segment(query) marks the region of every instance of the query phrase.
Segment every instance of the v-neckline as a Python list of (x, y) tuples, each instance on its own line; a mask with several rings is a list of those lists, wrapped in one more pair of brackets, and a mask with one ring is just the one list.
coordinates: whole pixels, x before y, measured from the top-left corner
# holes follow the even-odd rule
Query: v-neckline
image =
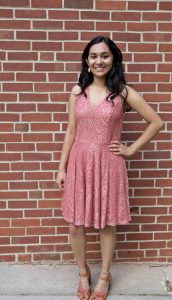
[(105, 95), (103, 99), (102, 99), (98, 105), (92, 105), (90, 99), (91, 99), (90, 94), (90, 84), (87, 88), (88, 94), (87, 93), (88, 98), (89, 106), (94, 109), (98, 108), (103, 102), (104, 104), (104, 102), (106, 99), (107, 95)]

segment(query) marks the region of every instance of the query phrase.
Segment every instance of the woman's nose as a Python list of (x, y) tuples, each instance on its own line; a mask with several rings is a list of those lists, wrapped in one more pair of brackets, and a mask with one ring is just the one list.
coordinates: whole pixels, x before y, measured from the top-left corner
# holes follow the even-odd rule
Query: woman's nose
[(97, 58), (96, 62), (99, 63), (101, 63), (102, 62), (101, 57), (97, 57)]

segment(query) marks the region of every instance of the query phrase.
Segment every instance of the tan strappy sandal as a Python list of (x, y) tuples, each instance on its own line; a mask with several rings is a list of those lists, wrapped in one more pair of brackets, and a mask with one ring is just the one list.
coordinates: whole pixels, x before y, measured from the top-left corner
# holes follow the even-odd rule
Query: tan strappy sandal
[(105, 300), (107, 298), (109, 291), (112, 278), (112, 276), (110, 272), (106, 272), (107, 276), (107, 278), (105, 278), (101, 276), (100, 275), (100, 279), (104, 280), (109, 282), (109, 286), (107, 292), (101, 292), (94, 290), (94, 291), (91, 295), (90, 300)]
[(81, 300), (89, 300), (91, 295), (91, 274), (88, 264), (87, 266), (87, 270), (86, 274), (83, 275), (79, 274), (80, 277), (87, 277), (89, 282), (89, 286), (90, 286), (88, 289), (78, 288), (77, 293), (78, 298)]

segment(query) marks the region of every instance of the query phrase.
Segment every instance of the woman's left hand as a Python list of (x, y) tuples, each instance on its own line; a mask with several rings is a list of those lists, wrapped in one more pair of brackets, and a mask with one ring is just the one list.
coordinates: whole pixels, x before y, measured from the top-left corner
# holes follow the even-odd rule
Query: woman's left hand
[(134, 154), (131, 149), (130, 146), (126, 146), (126, 145), (121, 143), (118, 141), (116, 141), (112, 140), (110, 145), (108, 145), (110, 151), (114, 153), (113, 154), (120, 156), (129, 157), (133, 155)]

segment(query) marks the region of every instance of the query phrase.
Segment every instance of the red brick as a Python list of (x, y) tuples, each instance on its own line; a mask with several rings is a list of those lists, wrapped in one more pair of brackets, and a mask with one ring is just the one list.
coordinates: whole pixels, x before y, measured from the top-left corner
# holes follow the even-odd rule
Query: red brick
[(163, 177), (161, 178), (166, 177), (167, 177), (167, 171), (161, 170), (154, 170), (142, 171), (141, 169), (141, 178), (156, 178)]
[[(0, 201), (0, 208), (2, 209), (6, 209), (6, 205), (5, 201)], [(4, 183), (3, 184), (3, 188), (1, 189), (8, 189), (8, 184)], [(1, 186), (2, 182), (0, 185), (0, 190), (1, 188)]]
[(108, 31), (106, 30), (119, 31), (124, 31), (125, 29), (125, 23), (123, 22), (96, 22), (96, 30), (103, 30)]
[(147, 10), (156, 10), (157, 7), (156, 2), (152, 1), (146, 2), (138, 1), (134, 2), (136, 1), (128, 1), (128, 10), (144, 10), (142, 11)]
[(149, 81), (154, 82), (168, 82), (170, 78), (168, 77), (171, 75), (165, 74), (141, 74), (142, 82), (151, 82)]
[(53, 175), (52, 172), (26, 172), (25, 175), (25, 179), (28, 180), (51, 180), (53, 179)]
[(166, 21), (169, 20), (169, 21), (171, 20), (171, 16), (170, 12), (166, 13), (166, 12), (157, 11), (155, 12), (143, 12), (142, 15), (143, 22), (144, 20), (149, 21), (164, 21), (162, 20)]
[(50, 161), (51, 159), (51, 154), (47, 153), (43, 153), (39, 152), (41, 153), (24, 153), (23, 156), (24, 161)]
[(154, 239), (157, 240), (166, 240), (164, 241), (171, 240), (172, 238), (172, 232), (167, 232), (159, 233), (160, 232), (154, 234)]
[(17, 31), (16, 36), (16, 37), (19, 41), (20, 39), (23, 40), (21, 39), (26, 40), (46, 40), (46, 32), (42, 31)]
[(129, 12), (121, 11), (119, 12), (121, 13), (112, 11), (112, 14), (111, 19), (115, 21), (125, 21), (123, 20), (130, 21), (140, 21), (141, 19), (141, 13), (139, 12)]
[(147, 64), (143, 63), (145, 64), (128, 64), (128, 72), (155, 72), (155, 64)]
[(4, 70), (7, 71), (19, 71), (23, 70), (24, 71), (32, 71), (33, 69), (33, 67), (31, 63), (13, 63), (9, 62), (11, 63), (4, 63)]
[(19, 0), (0, 0), (0, 5), (3, 6), (19, 7), (29, 7), (30, 5), (29, 0), (21, 0), (23, 1)]
[[(32, 123), (31, 125), (31, 129), (32, 133), (34, 131), (49, 131), (49, 132), (60, 130), (59, 124), (55, 123)], [(57, 146), (59, 145), (54, 144)]]
[(163, 198), (158, 198), (157, 200), (157, 204), (160, 205), (171, 205), (171, 198), (165, 197), (161, 197)]
[(8, 205), (9, 209), (13, 208), (14, 209), (19, 209), (34, 208), (36, 209), (37, 208), (37, 204), (36, 201), (30, 201), (32, 200), (26, 201), (16, 201), (12, 200), (14, 201), (8, 201)]
[(5, 30), (0, 30), (0, 34), (1, 38), (2, 40), (2, 38), (7, 40), (10, 39), (8, 40), (13, 39), (14, 39), (14, 32), (13, 31)]
[(161, 43), (159, 46), (159, 51), (162, 52), (171, 52), (171, 43), (167, 44), (166, 42), (165, 44)]
[(32, 83), (4, 83), (3, 86), (3, 91), (19, 91), (17, 92), (24, 91), (32, 91), (33, 89)]
[(145, 189), (141, 188), (143, 189), (135, 189), (134, 192), (134, 196), (160, 196), (161, 194), (161, 189), (156, 188), (152, 189), (148, 188), (150, 189)]
[(147, 249), (156, 248), (156, 249), (160, 248), (164, 248), (166, 245), (167, 244), (163, 241), (157, 242), (159, 241), (152, 241), (148, 242), (140, 242), (140, 248), (143, 249)]
[(167, 249), (168, 248), (164, 249), (160, 249), (160, 256), (172, 256), (172, 249), (171, 248)]
[(38, 209), (36, 210), (25, 210), (25, 216), (26, 218), (31, 217), (31, 218), (36, 217), (34, 218), (39, 217), (37, 218), (42, 217), (52, 217), (52, 210), (46, 210), (48, 209), (44, 210), (40, 210)]
[(35, 244), (39, 243), (39, 237), (31, 236), (27, 236), (29, 237), (12, 237), (12, 244)]
[(45, 72), (52, 71), (64, 71), (64, 64), (62, 63), (36, 63), (35, 66), (35, 70), (38, 71), (47, 71)]
[(156, 151), (152, 152), (145, 152), (144, 154), (144, 158), (147, 159), (166, 159), (170, 158), (170, 151)]
[(29, 42), (13, 41), (1, 41), (0, 44), (0, 48), (4, 50), (30, 50), (30, 44)]
[(0, 76), (0, 80), (3, 81), (14, 81), (14, 74), (12, 73), (1, 73)]
[(171, 187), (172, 185), (172, 179), (156, 179), (156, 186), (161, 187), (167, 187), (165, 186)]
[(126, 250), (128, 251), (118, 251), (118, 256), (119, 258), (124, 257), (124, 258), (133, 257), (144, 257), (144, 251), (139, 250), (135, 251), (131, 250)]
[(8, 191), (4, 192), (0, 192), (0, 199), (23, 199), (27, 198), (27, 193), (25, 192), (15, 192), (17, 191), (13, 192), (15, 191), (11, 192)]
[(38, 219), (22, 219), (16, 218), (18, 219), (13, 219), (11, 220), (12, 224), (12, 227), (27, 227), (40, 226), (40, 220)]
[(124, 32), (113, 32), (113, 40), (122, 41), (126, 41), (126, 43), (129, 39), (129, 41), (133, 41), (137, 42), (140, 41), (141, 38), (140, 33), (136, 33)]
[(156, 29), (156, 23), (141, 22), (137, 23), (133, 22), (135, 23), (129, 22), (127, 25), (127, 30), (130, 31), (142, 31), (140, 32), (145, 31), (155, 31)]
[(68, 243), (68, 239), (67, 236), (43, 236), (45, 237), (41, 237), (41, 243), (49, 243), (53, 244), (58, 243)]
[(0, 163), (0, 171), (9, 171), (10, 167), (11, 166), (7, 163)]
[(157, 51), (157, 44), (153, 44), (152, 42), (152, 44), (134, 43), (132, 45), (132, 43), (128, 45), (129, 51), (134, 52), (153, 52)]
[[(78, 40), (78, 33), (76, 32), (70, 32), (70, 36), (68, 32), (49, 32), (48, 35), (49, 40), (72, 40), (72, 41), (74, 40)], [(71, 48), (70, 50), (72, 50)]]
[(163, 92), (171, 92), (171, 84), (163, 83), (165, 84), (158, 84), (158, 91)]
[(172, 196), (172, 189), (165, 189), (164, 188), (163, 195), (168, 196)]
[(22, 171), (31, 170), (39, 170), (40, 168), (39, 163), (33, 162), (31, 163), (30, 161), (29, 163), (25, 162), (15, 162), (17, 163), (13, 162), (15, 163), (11, 163), (11, 170), (24, 170)]
[(58, 29), (63, 29), (63, 22), (59, 21), (46, 21), (42, 20), (44, 21), (33, 21), (33, 29), (56, 29), (60, 30)]
[(44, 200), (43, 201), (39, 201), (39, 208), (57, 208), (58, 206), (58, 200), (47, 200), (49, 201)]
[(143, 223), (154, 223), (155, 219), (153, 216), (132, 216), (132, 222), (135, 223), (140, 223), (138, 224)]
[[(0, 18), (13, 18), (13, 10), (11, 9), (2, 9), (2, 8), (1, 6), (0, 14)], [(4, 2), (5, 4), (5, 1)]]
[(61, 73), (49, 73), (49, 81), (57, 82), (61, 81), (59, 82), (63, 81), (62, 82), (66, 81), (64, 82), (68, 81), (70, 82), (72, 81), (77, 82), (77, 74), (71, 73), (66, 74), (64, 73), (65, 74)]
[(65, 88), (63, 88), (64, 84), (62, 83), (35, 83), (34, 86), (34, 90), (37, 92), (46, 92), (57, 91), (61, 91)]
[(0, 128), (1, 128), (1, 132), (10, 132), (14, 130), (13, 125), (14, 124), (8, 123), (3, 123), (5, 124), (1, 123)]
[(30, 104), (26, 103), (28, 104), (7, 104), (7, 111), (10, 112), (10, 111), (14, 112), (18, 111), (16, 112), (20, 111), (19, 112), (31, 111), (35, 111), (36, 109), (36, 105), (34, 104)]
[[(162, 55), (160, 54), (146, 54), (140, 53), (142, 54), (135, 54), (134, 57), (134, 61), (139, 62), (148, 62), (151, 61), (149, 62), (157, 61), (155, 62), (159, 61), (162, 61)], [(150, 75), (152, 75), (151, 73)]]
[(20, 95), (19, 93), (19, 98), (20, 102), (22, 101), (26, 102), (24, 101), (28, 102), (26, 101), (41, 102), (47, 102), (48, 100), (48, 94), (44, 94), (30, 93), (21, 93)]
[(138, 240), (136, 241), (140, 240), (138, 241), (147, 240), (152, 240), (153, 234), (151, 233), (147, 233), (148, 232), (144, 233), (129, 233), (125, 236), (127, 236), (127, 240), (131, 241), (132, 240)]
[(41, 82), (46, 81), (46, 74), (42, 73), (37, 73), (33, 72), (35, 73), (17, 73), (16, 76), (17, 81), (27, 81), (34, 82), (32, 81)]
[(153, 169), (157, 167), (157, 162), (155, 161), (131, 161), (131, 168), (134, 169), (132, 168), (137, 169)]
[(24, 143), (26, 140), (27, 142), (29, 141), (33, 142), (32, 141), (38, 142), (36, 141), (44, 141), (42, 142), (48, 141), (52, 141), (52, 134), (50, 133), (37, 133), (39, 134), (33, 133), (24, 133), (23, 135), (23, 139)]
[[(17, 94), (9, 93), (11, 94), (5, 93), (1, 93), (0, 97), (0, 101), (3, 102), (16, 102), (17, 100)], [(2, 119), (1, 120), (2, 122)]]
[(1, 247), (0, 245), (0, 253), (15, 253), (24, 252), (25, 248), (24, 246), (5, 246)]
[(23, 60), (21, 61), (25, 60), (23, 61), (27, 60), (25, 61), (32, 60), (30, 61), (37, 60), (38, 60), (38, 54), (35, 52), (9, 52), (8, 55), (8, 60), (18, 60), (20, 61)]
[(62, 6), (62, 1), (60, 0), (55, 0), (57, 1), (51, 0), (32, 0), (32, 8), (45, 8), (43, 9), (48, 8), (61, 8)]
[[(70, 20), (79, 19), (79, 11), (65, 10), (63, 10), (63, 14), (60, 10), (49, 10), (48, 13), (49, 20), (50, 19), (65, 20), (63, 19)], [(91, 11), (88, 12), (91, 14)], [(103, 16), (105, 14), (104, 12)]]
[(80, 9), (89, 9), (87, 8), (92, 9), (93, 7), (93, 0), (84, 0), (80, 1), (76, 0), (67, 1), (69, 0), (64, 0), (64, 8)]
[(158, 256), (158, 251), (156, 250), (148, 250), (144, 253), (146, 253), (146, 257), (151, 257)]
[(8, 237), (0, 237), (0, 245), (5, 245), (10, 244), (10, 238)]
[(143, 232), (144, 231), (149, 231), (153, 232), (160, 231), (167, 231), (167, 225), (165, 224), (145, 224), (141, 226)]
[(0, 255), (0, 261), (3, 262), (14, 262), (15, 260), (15, 255)]
[(10, 180), (8, 181), (15, 180), (22, 180), (23, 178), (23, 173), (21, 172), (4, 172), (0, 174), (0, 180)]
[(25, 235), (25, 229), (23, 228), (0, 228), (0, 235), (3, 236), (14, 236), (18, 235), (23, 236)]
[(28, 228), (27, 229), (27, 235), (50, 235), (55, 233), (55, 228), (51, 227), (30, 227)]
[(54, 51), (58, 51), (62, 50), (62, 46), (61, 43), (57, 42), (53, 42), (47, 41), (49, 42), (33, 42), (32, 45), (32, 50), (35, 51), (35, 50), (39, 51), (43, 50), (44, 51), (50, 51), (50, 50)]
[(36, 122), (38, 119), (38, 117), (40, 122), (46, 121), (44, 122), (50, 122), (51, 120), (51, 114), (47, 114), (43, 113), (44, 114), (39, 113), (35, 113), (29, 114), (30, 113), (26, 114), (22, 114), (22, 121), (29, 121), (27, 122), (31, 121)]
[(30, 21), (24, 20), (8, 20), (8, 22), (5, 20), (0, 20), (0, 28), (3, 29), (29, 29), (30, 27)]
[(148, 207), (144, 207), (142, 208), (141, 209), (141, 214), (144, 215), (160, 215), (167, 214), (167, 208), (163, 207), (151, 207), (153, 208)]
[(18, 257), (18, 261), (21, 262), (31, 262), (31, 258), (32, 258), (30, 254), (19, 254)]
[(24, 9), (17, 10), (16, 8), (15, 13), (16, 18), (33, 19), (39, 18), (38, 19), (46, 18), (46, 10), (35, 10), (37, 9), (31, 10), (32, 9), (25, 10), (27, 9), (23, 10)]
[(21, 154), (19, 153), (1, 153), (0, 158), (0, 160), (4, 162), (5, 161), (17, 161), (21, 160)]
[(157, 218), (157, 223), (172, 223), (172, 216), (160, 216), (158, 217)]
[(96, 1), (96, 9), (99, 10), (125, 10), (126, 6), (126, 2), (120, 1)]
[(38, 187), (38, 183), (36, 182), (23, 182), (25, 181), (21, 182), (17, 182), (18, 181), (14, 182), (10, 182), (10, 189), (17, 189), (21, 190), (25, 189), (23, 190), (33, 189), (37, 189)]
[(108, 20), (110, 16), (109, 17), (109, 12), (105, 12), (104, 10), (104, 12), (94, 11), (81, 11), (81, 19), (85, 19), (98, 20)]
[(50, 260), (54, 261), (52, 260), (56, 261), (60, 261), (60, 254), (33, 254), (33, 260), (36, 261), (52, 261)]
[(164, 2), (160, 2), (160, 7), (159, 5), (160, 10), (168, 10), (168, 11), (172, 9), (172, 3), (169, 1), (162, 1)]
[(165, 33), (143, 33), (143, 41), (151, 41), (166, 42), (164, 41), (169, 42), (171, 39), (171, 34), (169, 33), (163, 34)]

